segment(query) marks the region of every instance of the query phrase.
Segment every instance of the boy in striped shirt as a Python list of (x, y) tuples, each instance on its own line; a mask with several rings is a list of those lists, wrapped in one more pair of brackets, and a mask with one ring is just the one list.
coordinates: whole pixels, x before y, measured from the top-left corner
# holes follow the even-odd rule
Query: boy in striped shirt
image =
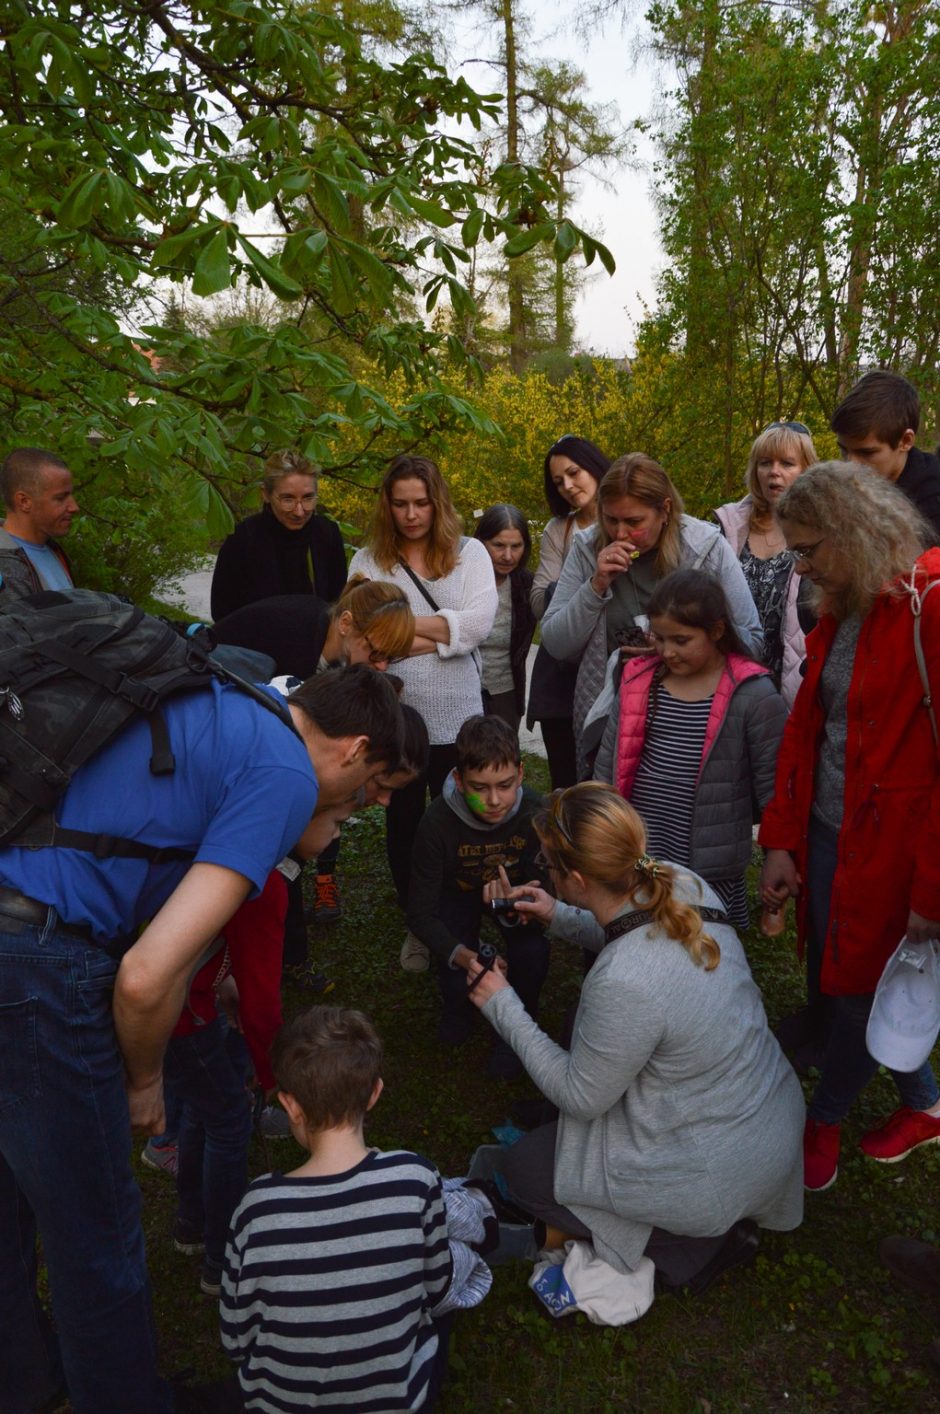
[(316, 1005), (283, 1027), (273, 1046), (273, 1067), (295, 1139), (309, 1152), (308, 1160), (288, 1174), (270, 1173), (252, 1183), (233, 1218), (222, 1281), (221, 1318), (223, 1344), (237, 1366), (243, 1408), (254, 1411), (355, 1409), (360, 1414), (431, 1410), (445, 1370), (448, 1317), (433, 1319), (432, 1312), (447, 1292), (452, 1272), (440, 1175), (430, 1162), (410, 1152), (369, 1150), (363, 1139), (363, 1118), (381, 1095), (382, 1043), (364, 1014), (350, 1009)]

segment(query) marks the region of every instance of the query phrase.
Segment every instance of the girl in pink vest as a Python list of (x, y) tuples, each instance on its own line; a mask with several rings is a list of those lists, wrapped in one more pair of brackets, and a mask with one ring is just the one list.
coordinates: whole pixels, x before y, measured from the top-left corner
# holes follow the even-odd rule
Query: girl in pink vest
[(595, 778), (613, 783), (643, 816), (652, 855), (691, 869), (709, 882), (737, 927), (749, 923), (744, 878), (751, 857), (754, 808), (760, 811), (772, 795), (777, 754), (787, 713), (767, 670), (745, 654), (731, 621), (721, 584), (700, 570), (680, 570), (661, 580), (647, 606), (655, 654), (628, 660), (595, 764)]

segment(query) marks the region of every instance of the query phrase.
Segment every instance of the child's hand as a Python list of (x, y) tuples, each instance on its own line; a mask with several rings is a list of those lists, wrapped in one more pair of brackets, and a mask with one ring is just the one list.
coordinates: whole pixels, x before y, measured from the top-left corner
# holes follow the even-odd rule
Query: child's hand
[(501, 958), (497, 958), (488, 970), (475, 957), (468, 967), (468, 985), (475, 984), (469, 994), (469, 1000), (478, 1007), (482, 1008), (489, 999), (499, 991), (510, 987), (506, 978), (506, 962)]
[(500, 864), (498, 868), (498, 878), (489, 881), (483, 885), (483, 900), (485, 905), (489, 905), (494, 898), (511, 898), (513, 894), (513, 889), (504, 866)]

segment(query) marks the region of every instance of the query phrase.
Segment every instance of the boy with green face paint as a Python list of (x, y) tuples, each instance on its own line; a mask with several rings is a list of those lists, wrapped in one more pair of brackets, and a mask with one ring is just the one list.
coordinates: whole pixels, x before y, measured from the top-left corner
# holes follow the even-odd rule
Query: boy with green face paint
[[(407, 925), (435, 957), (444, 1008), (437, 1037), (445, 1046), (458, 1047), (468, 1039), (474, 1024), (475, 1010), (467, 998), (467, 965), (477, 954), (484, 911), (483, 886), (498, 878), (501, 866), (514, 886), (543, 879), (535, 861), (540, 847), (532, 822), (542, 803), (542, 798), (522, 785), (523, 771), (517, 732), (496, 716), (473, 716), (465, 722), (456, 739), (457, 764), (439, 797), (431, 803), (419, 827), (413, 850)], [(514, 913), (491, 914), (501, 934), (501, 950), (507, 956), (509, 980), (533, 1018), (537, 1015), (538, 997), (548, 969), (549, 951), (541, 926), (523, 922)], [(509, 1047), (496, 1037), (488, 1069), (490, 1076), (508, 1078), (519, 1073), (522, 1067)]]

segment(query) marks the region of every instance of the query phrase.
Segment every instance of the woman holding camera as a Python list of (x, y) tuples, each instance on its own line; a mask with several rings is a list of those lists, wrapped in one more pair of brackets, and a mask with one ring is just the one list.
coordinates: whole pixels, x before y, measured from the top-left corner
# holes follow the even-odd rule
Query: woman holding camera
[(755, 1224), (784, 1231), (799, 1226), (802, 1214), (801, 1136), (805, 1114), (800, 1086), (771, 1033), (739, 939), (706, 883), (648, 856), (640, 815), (611, 787), (590, 781), (555, 795), (535, 824), (558, 901), (533, 883), (507, 891), (520, 915), (547, 923), (550, 934), (589, 947), (600, 955), (584, 980), (569, 1052), (553, 1043), (527, 1015), (500, 970), (471, 965), (472, 998), (559, 1113), (558, 1121), (533, 1131), (505, 1152), (504, 1173), (512, 1198), (556, 1235), (590, 1241), (599, 1255), (620, 1272), (635, 1270), (646, 1253), (673, 1283), (705, 1285), (727, 1267), (751, 1255), (757, 1243)]

